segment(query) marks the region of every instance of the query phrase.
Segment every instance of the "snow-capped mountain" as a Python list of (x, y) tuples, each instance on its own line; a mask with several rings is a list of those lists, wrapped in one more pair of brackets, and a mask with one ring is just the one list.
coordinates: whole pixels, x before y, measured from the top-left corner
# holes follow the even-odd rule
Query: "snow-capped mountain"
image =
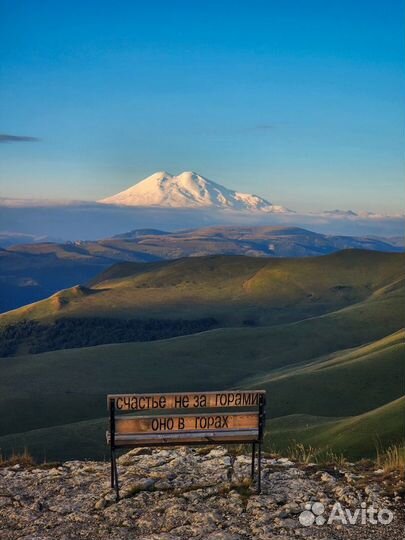
[(287, 208), (272, 203), (256, 195), (233, 191), (194, 172), (187, 171), (175, 176), (163, 171), (153, 174), (128, 189), (110, 197), (98, 201), (99, 203), (116, 205), (149, 207), (154, 206), (176, 208), (215, 208), (235, 210), (268, 212), (277, 213), (288, 212)]

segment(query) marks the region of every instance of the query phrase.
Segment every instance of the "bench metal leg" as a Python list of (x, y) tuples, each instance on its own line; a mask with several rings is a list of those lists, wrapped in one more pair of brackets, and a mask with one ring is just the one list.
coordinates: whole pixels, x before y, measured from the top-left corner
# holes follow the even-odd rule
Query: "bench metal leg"
[(119, 485), (118, 474), (117, 463), (116, 459), (115, 452), (113, 452), (113, 462), (114, 476), (114, 480), (116, 495), (116, 502), (118, 502), (120, 497), (119, 496)]
[(261, 465), (262, 455), (261, 457), (262, 449), (262, 444), (260, 441), (258, 451), (258, 474), (257, 489), (257, 493), (260, 494), (261, 492)]
[(111, 446), (110, 451), (110, 456), (111, 482), (111, 488), (114, 488), (115, 484), (115, 476), (114, 463), (113, 450)]
[(251, 470), (251, 479), (254, 480), (255, 466), (255, 461), (256, 445), (254, 442), (252, 445), (252, 453)]

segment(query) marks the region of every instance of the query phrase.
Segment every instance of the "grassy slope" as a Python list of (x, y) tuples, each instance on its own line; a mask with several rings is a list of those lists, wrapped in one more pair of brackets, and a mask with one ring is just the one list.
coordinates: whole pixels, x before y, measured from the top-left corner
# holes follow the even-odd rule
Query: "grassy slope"
[[(298, 442), (324, 451), (331, 450), (337, 454), (341, 453), (351, 459), (358, 459), (366, 457), (375, 457), (378, 448), (385, 448), (392, 444), (404, 443), (405, 437), (405, 398), (401, 397), (381, 407), (356, 416), (341, 419), (337, 418), (317, 417), (300, 414), (281, 417), (267, 421), (265, 447), (282, 451)], [(26, 447), (39, 460), (55, 460), (67, 457), (71, 459), (82, 459), (91, 458), (104, 459), (109, 454), (105, 442), (105, 433), (107, 426), (107, 419), (103, 417), (95, 419), (8, 435), (0, 437), (0, 446), (7, 455), (13, 452), (22, 452)]]
[[(222, 329), (191, 336), (156, 342), (101, 346), (85, 349), (67, 350), (10, 359), (1, 359), (0, 406), (3, 413), (0, 419), (0, 434), (13, 433), (100, 417), (105, 414), (105, 395), (110, 392), (200, 390), (223, 388), (248, 385), (252, 377), (260, 375), (266, 382), (273, 371), (295, 366), (299, 372), (290, 378), (298, 377), (303, 363), (319, 362), (319, 358), (348, 346), (353, 347), (381, 338), (401, 327), (403, 323), (403, 298), (395, 291), (331, 314), (291, 324), (265, 328)], [(388, 383), (380, 362), (374, 357), (378, 350), (371, 352), (367, 361), (360, 355), (361, 360), (352, 359), (362, 367), (351, 381), (352, 393), (348, 392), (345, 407), (345, 414), (355, 415), (372, 409), (380, 405), (382, 399), (390, 401), (398, 397), (400, 384), (397, 379)], [(269, 388), (269, 417), (291, 413), (291, 404), (283, 410), (282, 403), (288, 404), (291, 397), (290, 387), (281, 385), (283, 379), (279, 377)], [(329, 395), (307, 381), (307, 388), (294, 397), (310, 404), (313, 398), (319, 407), (313, 415), (337, 414), (333, 408), (326, 413), (324, 408), (329, 407)], [(337, 363), (317, 372), (330, 371), (332, 378), (321, 381), (334, 389), (336, 369), (341, 369), (351, 363), (347, 359), (340, 362), (329, 358), (327, 362)], [(364, 374), (370, 376), (371, 386), (359, 402), (356, 388)], [(339, 378), (341, 391), (345, 390), (346, 381), (344, 376)], [(397, 370), (398, 360), (388, 357), (388, 362)], [(388, 348), (375, 345), (384, 356)], [(32, 408), (33, 399), (36, 405)]]
[(403, 443), (405, 439), (405, 397), (401, 397), (380, 407), (357, 416), (339, 419), (302, 415), (298, 414), (274, 419), (269, 422), (266, 440), (268, 445), (277, 449), (283, 449), (297, 441), (307, 446), (324, 449), (330, 448), (335, 452), (347, 455), (354, 459), (365, 457), (373, 457), (378, 449), (394, 444)]
[[(95, 295), (83, 288), (71, 289), (33, 307), (15, 311), (11, 316), (53, 317), (66, 314), (101, 315), (103, 310), (121, 316), (140, 312), (142, 307), (159, 301), (172, 310), (209, 315), (221, 313), (228, 324), (237, 322), (251, 312), (263, 321), (277, 322), (277, 312), (287, 309), (296, 317), (340, 307), (335, 311), (295, 322), (264, 327), (224, 328), (195, 335), (154, 342), (110, 345), (32, 355), (0, 360), (0, 435), (47, 428), (40, 435), (51, 446), (72, 451), (76, 443), (87, 437), (78, 421), (98, 419), (105, 414), (105, 394), (113, 392), (200, 390), (234, 387), (265, 386), (269, 391), (269, 417), (300, 413), (317, 416), (361, 415), (397, 398), (404, 393), (403, 374), (403, 334), (388, 336), (402, 327), (405, 316), (405, 292), (402, 281), (404, 256), (353, 251), (310, 260), (264, 260), (235, 257), (214, 257), (183, 260), (163, 264), (119, 265), (110, 270), (94, 287)], [(11, 449), (17, 442), (9, 435), (0, 439), (0, 447)], [(58, 437), (71, 439), (71, 446), (59, 444)], [(104, 451), (101, 437), (98, 451)], [(34, 445), (33, 433), (27, 439)]]
[(23, 433), (0, 436), (0, 455), (8, 456), (14, 453), (23, 453), (26, 448), (30, 453), (38, 462), (71, 459), (109, 459), (109, 450), (105, 442), (105, 434), (107, 427), (107, 422), (106, 418), (90, 420), (33, 430)]
[(45, 300), (0, 316), (0, 326), (26, 319), (33, 319), (49, 322), (60, 317), (93, 317), (97, 316), (131, 318), (148, 317), (198, 318), (216, 317), (222, 326), (238, 326), (248, 321), (258, 325), (279, 324), (317, 315), (341, 308), (366, 299), (377, 291), (403, 278), (405, 254), (392, 254), (352, 250), (323, 257), (304, 259), (264, 259), (241, 257), (212, 257), (183, 259), (169, 262), (144, 264), (126, 263), (117, 265), (106, 272), (92, 285), (97, 294), (76, 294), (69, 290), (58, 293)]
[(79, 264), (75, 259), (61, 259), (48, 255), (31, 255), (7, 252), (0, 249), (0, 311), (5, 311), (13, 308), (17, 305), (22, 305), (43, 299), (58, 290), (80, 283), (87, 282), (90, 278), (104, 270), (108, 264), (113, 262), (82, 259)]
[(402, 250), (381, 239), (327, 236), (295, 227), (210, 227), (203, 229), (166, 233), (149, 230), (143, 230), (109, 239), (61, 244), (47, 243), (9, 246), (6, 250), (0, 248), (0, 311), (5, 311), (43, 299), (57, 291), (80, 283), (84, 283), (115, 262), (124, 261), (142, 262), (196, 256), (221, 255), (241, 255), (261, 257), (300, 257), (322, 255), (342, 249), (356, 248), (383, 251), (391, 251)]
[(270, 372), (269, 376), (255, 377), (248, 386), (266, 388), (270, 397), (270, 411), (272, 416), (295, 414), (322, 415), (331, 417), (353, 415), (381, 406), (391, 400), (404, 394), (405, 386), (404, 382), (405, 331), (403, 330), (384, 339), (348, 352), (343, 351), (331, 358), (317, 360), (311, 365), (300, 368), (291, 368), (281, 373)]

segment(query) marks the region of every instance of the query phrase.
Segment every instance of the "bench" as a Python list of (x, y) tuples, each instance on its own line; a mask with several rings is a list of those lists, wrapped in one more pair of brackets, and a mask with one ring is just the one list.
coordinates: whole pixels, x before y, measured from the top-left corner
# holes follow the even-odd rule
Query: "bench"
[(265, 412), (266, 396), (265, 391), (235, 391), (226, 391), (153, 394), (114, 394), (106, 396), (109, 413), (109, 429), (107, 433), (107, 442), (110, 447), (111, 473), (111, 486), (116, 492), (116, 499), (119, 500), (119, 484), (116, 451), (124, 448), (190, 445), (252, 444), (251, 477), (254, 481), (256, 448), (258, 446), (257, 487), (259, 494), (261, 489), (261, 456), (265, 422)]

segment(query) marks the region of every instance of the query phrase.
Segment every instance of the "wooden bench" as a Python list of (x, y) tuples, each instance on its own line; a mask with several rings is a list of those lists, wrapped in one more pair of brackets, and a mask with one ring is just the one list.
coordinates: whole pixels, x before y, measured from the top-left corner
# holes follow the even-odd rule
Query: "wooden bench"
[[(111, 469), (111, 487), (115, 488), (117, 501), (119, 498), (119, 486), (116, 449), (149, 446), (197, 445), (246, 443), (252, 445), (252, 453), (251, 476), (253, 481), (255, 473), (256, 444), (258, 448), (258, 464), (257, 489), (260, 494), (261, 487), (261, 456), (265, 422), (265, 408), (266, 396), (265, 391), (228, 391), (151, 394), (115, 394), (106, 396), (109, 413), (109, 429), (107, 433), (107, 442), (110, 447)], [(144, 415), (145, 411), (151, 414)]]

